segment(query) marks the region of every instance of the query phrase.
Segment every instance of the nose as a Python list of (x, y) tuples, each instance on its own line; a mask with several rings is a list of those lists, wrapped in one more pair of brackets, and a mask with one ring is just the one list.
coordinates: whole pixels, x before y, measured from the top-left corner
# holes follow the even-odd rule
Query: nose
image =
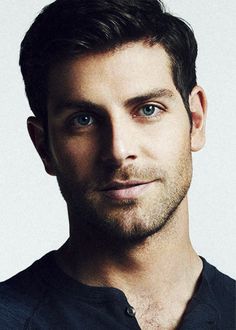
[(119, 118), (116, 120), (110, 120), (107, 128), (105, 129), (103, 139), (104, 143), (102, 147), (101, 159), (105, 163), (114, 167), (120, 167), (125, 164), (129, 164), (137, 158), (137, 152), (138, 146), (136, 141), (133, 127), (131, 118), (127, 119), (128, 118)]

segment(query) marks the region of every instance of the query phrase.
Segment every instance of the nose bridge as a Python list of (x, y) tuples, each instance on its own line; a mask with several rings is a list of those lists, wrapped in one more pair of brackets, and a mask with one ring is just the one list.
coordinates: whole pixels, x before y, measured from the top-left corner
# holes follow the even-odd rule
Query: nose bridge
[(128, 157), (129, 141), (128, 135), (127, 133), (130, 128), (125, 119), (121, 117), (117, 117), (111, 124), (112, 141), (112, 145), (111, 145), (114, 155), (117, 155), (117, 157), (126, 158), (127, 155)]
[(133, 137), (133, 124), (132, 119), (128, 113), (121, 113), (117, 111), (114, 115), (110, 117), (109, 122), (109, 133), (107, 137), (107, 143), (106, 158), (118, 162), (124, 161), (126, 159), (134, 159), (137, 157), (135, 149), (136, 151), (135, 141)]

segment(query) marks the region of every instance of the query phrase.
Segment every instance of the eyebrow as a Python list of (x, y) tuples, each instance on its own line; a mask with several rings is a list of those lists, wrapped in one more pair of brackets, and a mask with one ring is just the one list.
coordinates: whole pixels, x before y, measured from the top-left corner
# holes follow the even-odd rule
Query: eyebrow
[(60, 113), (65, 109), (72, 109), (70, 110), (78, 109), (91, 110), (101, 111), (105, 111), (105, 108), (97, 104), (90, 101), (84, 100), (64, 100), (66, 101), (58, 102), (54, 109), (55, 114), (59, 114)]
[[(124, 101), (124, 103), (123, 103), (125, 107), (129, 107), (142, 103), (147, 102), (148, 100), (160, 98), (170, 98), (168, 99), (174, 98), (174, 94), (171, 90), (167, 89), (154, 89), (147, 93), (133, 97), (130, 98)], [(54, 110), (56, 114), (60, 113), (63, 109), (79, 109), (94, 110), (103, 112), (107, 110), (102, 106), (88, 100), (66, 100), (58, 103), (56, 106)]]
[(127, 107), (132, 106), (137, 104), (146, 102), (147, 101), (152, 99), (163, 98), (174, 98), (174, 94), (171, 90), (167, 89), (154, 89), (149, 92), (142, 95), (139, 95), (135, 97), (129, 99), (124, 102), (124, 105)]

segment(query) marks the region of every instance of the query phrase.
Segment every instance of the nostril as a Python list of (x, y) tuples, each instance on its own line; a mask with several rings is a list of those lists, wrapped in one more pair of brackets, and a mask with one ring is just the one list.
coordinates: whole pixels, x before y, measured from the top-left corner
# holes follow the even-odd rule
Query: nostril
[(138, 157), (134, 155), (130, 155), (124, 158), (118, 158), (113, 156), (115, 155), (102, 155), (100, 158), (100, 159), (103, 164), (103, 166), (112, 171), (113, 170), (115, 170), (125, 165), (127, 165), (127, 163), (129, 163), (137, 158)]

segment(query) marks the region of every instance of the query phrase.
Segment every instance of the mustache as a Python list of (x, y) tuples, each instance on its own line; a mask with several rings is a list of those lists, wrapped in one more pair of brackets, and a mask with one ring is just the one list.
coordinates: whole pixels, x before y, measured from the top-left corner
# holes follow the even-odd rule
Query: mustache
[(142, 181), (152, 181), (154, 180), (163, 178), (165, 174), (163, 170), (152, 167), (139, 168), (131, 164), (124, 167), (119, 168), (115, 170), (114, 169), (112, 173), (104, 172), (98, 179), (97, 184), (100, 185), (105, 183), (109, 183), (111, 181), (129, 181), (133, 180)]
[(83, 197), (89, 193), (93, 193), (100, 190), (116, 181), (153, 181), (158, 180), (164, 183), (165, 181), (166, 172), (159, 168), (153, 166), (146, 167), (144, 164), (143, 167), (134, 166), (133, 164), (129, 164), (124, 167), (121, 167), (114, 170), (112, 172), (103, 170), (103, 172), (94, 173), (94, 177), (89, 180), (83, 181), (78, 181), (72, 176), (68, 173), (64, 173), (58, 170), (56, 174), (58, 183), (63, 196), (66, 200), (74, 195)]

